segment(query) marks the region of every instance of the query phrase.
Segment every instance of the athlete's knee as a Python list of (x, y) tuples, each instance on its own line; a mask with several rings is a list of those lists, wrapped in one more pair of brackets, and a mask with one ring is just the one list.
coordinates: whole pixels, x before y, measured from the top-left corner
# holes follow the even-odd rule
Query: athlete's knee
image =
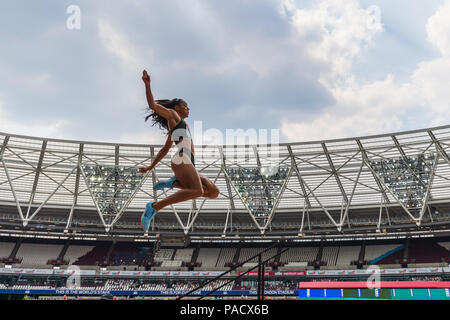
[(219, 194), (219, 190), (218, 188), (214, 186), (214, 187), (211, 191), (208, 197), (208, 198), (213, 199), (217, 198)]
[(202, 186), (198, 187), (200, 188), (193, 189), (193, 196), (196, 197), (200, 197), (204, 194), (204, 190)]

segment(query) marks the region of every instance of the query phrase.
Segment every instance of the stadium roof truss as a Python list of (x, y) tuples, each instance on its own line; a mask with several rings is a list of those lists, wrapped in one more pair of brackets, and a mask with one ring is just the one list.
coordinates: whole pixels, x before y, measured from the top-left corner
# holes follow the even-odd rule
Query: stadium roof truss
[[(244, 226), (260, 234), (270, 234), (274, 228), (282, 229), (282, 225), (289, 225), (298, 233), (324, 230), (321, 225), (327, 226), (327, 233), (332, 227), (338, 234), (354, 228), (361, 212), (370, 212), (371, 229), (379, 229), (385, 224), (390, 225), (399, 219), (406, 225), (419, 227), (426, 223), (436, 223), (431, 206), (450, 205), (450, 125), (435, 128), (372, 136), (311, 142), (274, 145), (244, 145), (196, 146), (196, 166), (199, 173), (214, 181), (221, 191), (217, 199), (202, 198), (170, 206), (162, 210), (152, 222), (151, 232), (164, 232), (163, 225), (176, 224), (185, 234), (198, 232), (205, 225), (218, 225), (214, 233), (225, 234)], [(74, 141), (30, 137), (0, 133), (0, 205), (14, 211), (25, 229), (30, 222), (40, 223), (39, 216), (53, 217), (45, 208), (57, 209), (63, 217), (66, 231), (74, 228), (74, 220), (91, 218), (107, 232), (118, 227), (132, 229), (139, 234), (138, 218), (148, 201), (161, 199), (177, 190), (155, 192), (152, 187), (159, 179), (166, 179), (173, 175), (170, 166), (170, 157), (165, 158), (154, 170), (143, 175), (136, 169), (152, 161), (161, 147), (156, 145), (137, 145)], [(441, 222), (448, 223), (450, 219), (441, 216)], [(403, 212), (402, 218), (392, 217), (394, 210), (396, 216)]]

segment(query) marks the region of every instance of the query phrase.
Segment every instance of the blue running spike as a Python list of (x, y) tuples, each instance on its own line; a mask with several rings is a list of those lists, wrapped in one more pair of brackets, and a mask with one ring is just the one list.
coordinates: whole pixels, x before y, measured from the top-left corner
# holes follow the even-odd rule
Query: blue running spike
[(172, 189), (173, 187), (173, 183), (178, 179), (176, 178), (178, 177), (174, 176), (168, 180), (164, 181), (160, 181), (154, 185), (154, 190), (162, 190), (166, 188)]
[(156, 214), (157, 213), (152, 206), (154, 202), (155, 201), (151, 202), (148, 202), (145, 210), (141, 217), (141, 227), (143, 228), (144, 232), (147, 232), (150, 226), (150, 223), (153, 218)]

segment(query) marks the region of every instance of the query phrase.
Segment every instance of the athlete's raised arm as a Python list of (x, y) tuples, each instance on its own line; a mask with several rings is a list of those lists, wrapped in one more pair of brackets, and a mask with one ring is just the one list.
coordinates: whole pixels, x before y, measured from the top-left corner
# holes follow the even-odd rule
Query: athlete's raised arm
[(159, 115), (163, 117), (168, 120), (172, 117), (172, 112), (168, 109), (156, 103), (155, 102), (152, 93), (150, 85), (151, 80), (146, 70), (144, 70), (143, 73), (142, 79), (145, 85), (146, 92), (146, 96), (149, 107), (153, 110)]

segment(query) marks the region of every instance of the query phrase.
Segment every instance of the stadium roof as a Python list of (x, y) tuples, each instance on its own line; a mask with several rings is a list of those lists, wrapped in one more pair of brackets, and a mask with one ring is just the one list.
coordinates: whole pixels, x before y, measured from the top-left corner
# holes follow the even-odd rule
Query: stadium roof
[[(158, 213), (149, 231), (149, 236), (166, 233), (184, 233), (197, 237), (243, 236), (254, 237), (271, 236), (276, 237), (360, 234), (387, 232), (413, 231), (431, 233), (447, 229), (449, 224), (450, 186), (450, 126), (371, 136), (309, 142), (285, 143), (277, 145), (245, 145), (195, 146), (196, 169), (217, 184), (221, 192), (217, 199), (199, 199), (170, 206)], [(142, 237), (139, 218), (148, 200), (165, 198), (165, 193), (152, 191), (155, 181), (171, 177), (170, 156), (166, 157), (154, 170), (143, 176), (137, 173), (137, 167), (149, 164), (162, 147), (157, 145), (120, 144), (31, 137), (0, 133), (0, 230), (6, 232), (102, 235)], [(108, 183), (112, 189), (112, 195), (105, 191)]]

